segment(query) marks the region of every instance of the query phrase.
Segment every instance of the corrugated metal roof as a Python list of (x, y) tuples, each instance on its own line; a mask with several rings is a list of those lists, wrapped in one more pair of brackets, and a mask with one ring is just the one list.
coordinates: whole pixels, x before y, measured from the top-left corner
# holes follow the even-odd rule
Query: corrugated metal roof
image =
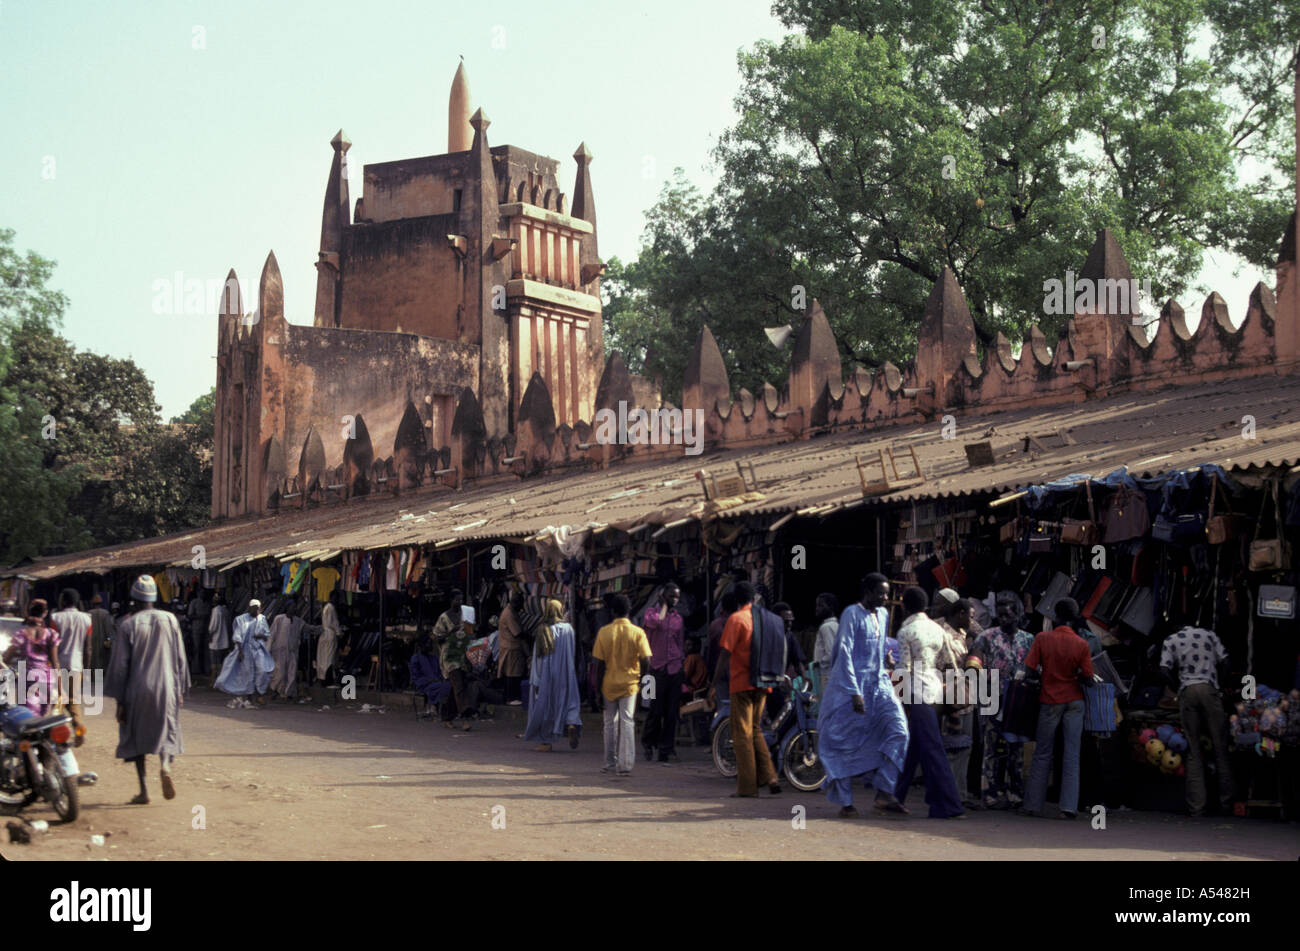
[[(944, 438), (943, 421), (864, 432), (840, 432), (807, 440), (665, 460), (617, 464), (604, 471), (569, 470), (534, 479), (500, 481), (457, 492), (434, 490), (399, 497), (383, 496), (278, 515), (237, 520), (177, 535), (44, 559), (22, 569), (26, 575), (44, 579), (69, 573), (190, 563), (195, 545), (202, 545), (209, 567), (259, 559), (409, 544), (466, 542), (531, 536), (549, 525), (585, 526), (594, 522), (630, 527), (645, 520), (660, 525), (683, 517), (703, 499), (695, 471), (733, 472), (737, 460), (753, 466), (764, 499), (727, 510), (726, 515), (771, 515), (815, 508), (817, 514), (863, 503), (855, 456), (873, 457), (881, 446), (914, 447), (928, 480), (919, 486), (865, 501), (870, 505), (915, 499), (1005, 491), (1083, 471), (1097, 477), (1125, 465), (1137, 476), (1213, 462), (1230, 469), (1300, 462), (1300, 376), (1260, 377), (1108, 397), (1078, 404), (956, 417), (954, 438)], [(1075, 443), (1032, 457), (1022, 451), (1024, 435), (1047, 435), (1058, 430), (1067, 431)], [(964, 446), (990, 440), (998, 460), (991, 466), (970, 468)], [(1242, 438), (1244, 416), (1255, 420), (1255, 439)]]

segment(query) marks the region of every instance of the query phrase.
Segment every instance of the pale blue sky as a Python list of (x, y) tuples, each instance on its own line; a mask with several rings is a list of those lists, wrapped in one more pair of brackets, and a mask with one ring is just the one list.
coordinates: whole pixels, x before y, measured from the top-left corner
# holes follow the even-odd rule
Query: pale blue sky
[[(360, 197), (363, 164), (445, 152), (448, 88), (460, 55), (465, 57), (474, 104), (488, 113), (492, 145), (511, 144), (558, 158), (564, 190), (572, 192), (574, 148), (584, 140), (591, 151), (602, 257), (634, 258), (647, 209), (676, 165), (698, 185), (711, 186), (710, 151), (733, 117), (737, 49), (784, 33), (765, 0), (660, 0), (644, 7), (620, 2), (429, 2), (374, 0), (365, 3), (197, 0), (147, 2), (0, 0), (0, 115), (5, 133), (0, 155), (0, 226), (17, 230), (16, 245), (57, 260), (54, 284), (72, 298), (63, 331), (79, 347), (134, 359), (153, 380), (165, 417), (179, 413), (215, 382), (216, 315), (154, 314), (154, 281), (182, 278), (220, 282), (230, 267), (254, 287), (268, 250), (274, 250), (283, 272), (288, 320), (311, 323), (323, 191), (332, 153), (328, 141), (341, 126), (350, 136), (351, 195)], [(1260, 272), (1230, 278), (1231, 260), (1219, 254), (1201, 280), (1223, 293), (1237, 319)]]

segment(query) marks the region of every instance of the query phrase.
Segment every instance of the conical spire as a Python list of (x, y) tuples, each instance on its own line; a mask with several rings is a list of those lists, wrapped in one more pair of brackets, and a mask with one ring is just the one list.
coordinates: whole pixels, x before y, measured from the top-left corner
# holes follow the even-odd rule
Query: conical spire
[(593, 194), (588, 166), (594, 158), (584, 143), (580, 144), (573, 156), (577, 164), (577, 171), (571, 213), (573, 217), (583, 219), (594, 225), (596, 221)]
[(471, 146), (473, 131), (470, 125), (471, 105), (470, 91), (467, 76), (462, 58), (454, 76), (450, 91), (448, 113), (448, 153), (468, 151)]

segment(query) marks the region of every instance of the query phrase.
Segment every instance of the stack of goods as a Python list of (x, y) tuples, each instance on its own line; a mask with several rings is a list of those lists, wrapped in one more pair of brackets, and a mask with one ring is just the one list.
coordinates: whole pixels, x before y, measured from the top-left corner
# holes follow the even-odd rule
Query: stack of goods
[(1188, 739), (1179, 729), (1171, 724), (1164, 724), (1157, 728), (1147, 728), (1135, 733), (1133, 745), (1135, 760), (1144, 761), (1157, 768), (1163, 773), (1180, 776), (1185, 775), (1185, 767), (1183, 763), (1183, 755), (1188, 748)]
[(1237, 703), (1235, 712), (1229, 719), (1231, 730), (1236, 746), (1253, 749), (1260, 755), (1275, 755), (1283, 739), (1300, 743), (1300, 690), (1293, 690), (1287, 695), (1264, 685), (1258, 685), (1256, 699)]

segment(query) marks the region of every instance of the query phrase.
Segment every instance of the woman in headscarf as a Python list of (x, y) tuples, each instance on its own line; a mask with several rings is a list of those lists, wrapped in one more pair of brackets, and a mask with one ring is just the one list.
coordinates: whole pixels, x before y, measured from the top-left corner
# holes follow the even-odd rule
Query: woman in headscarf
[(524, 740), (538, 743), (535, 751), (550, 752), (554, 737), (567, 734), (571, 748), (577, 749), (581, 728), (580, 699), (575, 671), (575, 632), (564, 620), (564, 609), (560, 601), (551, 599), (544, 602), (543, 619), (534, 642), (528, 717)]
[(53, 710), (58, 698), (58, 657), (59, 633), (45, 622), (49, 605), (42, 599), (34, 599), (28, 605), (27, 616), (22, 627), (13, 634), (9, 649), (5, 652), (4, 662), (12, 668), (19, 662), (25, 662), (26, 682), (17, 684), (20, 700), (39, 717)]

